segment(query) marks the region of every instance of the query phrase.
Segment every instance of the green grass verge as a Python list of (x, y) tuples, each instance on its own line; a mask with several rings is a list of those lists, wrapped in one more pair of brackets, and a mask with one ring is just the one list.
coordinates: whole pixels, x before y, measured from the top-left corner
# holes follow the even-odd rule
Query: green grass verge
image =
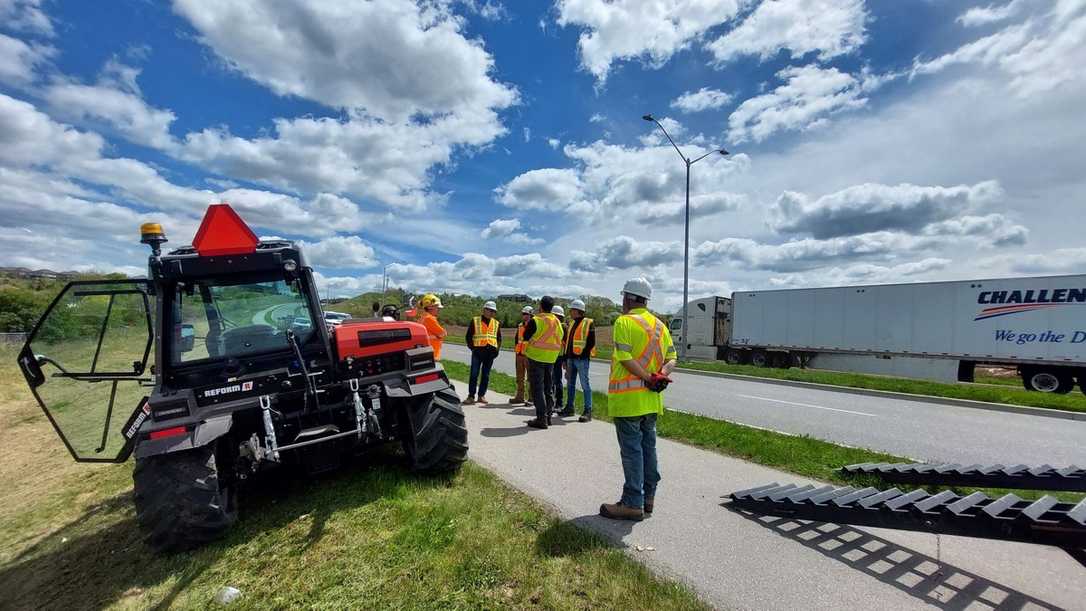
[[(657, 430), (659, 436), (806, 477), (834, 483), (858, 486), (870, 485), (885, 488), (889, 487), (873, 477), (844, 477), (836, 471), (842, 466), (866, 462), (912, 462), (908, 458), (862, 448), (843, 446), (804, 435), (795, 436), (667, 409), (664, 416), (658, 419)], [(515, 393), (515, 378), (493, 370), (490, 377), (490, 390), (509, 395)], [(442, 363), (451, 378), (466, 382), (470, 368), (462, 362), (446, 360)], [(607, 420), (607, 394), (593, 391), (593, 415), (598, 419)], [(983, 489), (991, 496), (1013, 492), (1024, 498), (1036, 498), (1042, 491)], [(1077, 500), (1083, 496), (1070, 493), (1049, 492), (1064, 500)], [(579, 413), (583, 407), (583, 395), (579, 390), (575, 403)], [(960, 493), (967, 490), (962, 488), (946, 488)]]
[(658, 578), (600, 537), (555, 519), (529, 498), (510, 489), (487, 471), (469, 462), (455, 478), (418, 478), (398, 468), (396, 459), (389, 464), (344, 470), (317, 480), (278, 481), (247, 497), (243, 516), (226, 540), (195, 552), (157, 557), (142, 545), (133, 519), (128, 466), (109, 467), (112, 477), (100, 480), (95, 502), (83, 502), (83, 514), (54, 530), (50, 522), (19, 520), (20, 533), (4, 532), (4, 541), (19, 541), (26, 529), (51, 531), (0, 566), (0, 590), (11, 608), (148, 608), (152, 607), (207, 608), (221, 588), (230, 585), (243, 591), (237, 608), (368, 608), (373, 609), (602, 608), (706, 609), (687, 588)]
[(922, 380), (808, 369), (785, 369), (763, 368), (747, 365), (731, 365), (721, 362), (681, 362), (680, 367), (689, 369), (746, 375), (757, 377), (827, 384), (850, 387), (1007, 404), (1086, 413), (1086, 396), (1077, 391), (1066, 395), (1058, 395), (1026, 391), (1018, 385), (1003, 384), (999, 385), (958, 383), (954, 384)]

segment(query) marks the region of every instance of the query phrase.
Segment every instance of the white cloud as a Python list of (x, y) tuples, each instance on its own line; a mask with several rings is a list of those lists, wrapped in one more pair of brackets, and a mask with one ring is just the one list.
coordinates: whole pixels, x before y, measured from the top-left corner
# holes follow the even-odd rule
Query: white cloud
[(880, 265), (868, 263), (861, 263), (843, 266), (836, 266), (814, 272), (794, 273), (770, 277), (767, 283), (774, 288), (795, 288), (890, 283), (898, 283), (906, 280), (919, 282), (925, 280), (924, 276), (945, 270), (952, 265), (952, 260), (944, 258), (931, 257), (916, 261), (894, 265)]
[(318, 292), (322, 298), (339, 297), (351, 297), (363, 292), (380, 291), (383, 287), (383, 274), (369, 274), (361, 276), (327, 276), (315, 270), (313, 274)]
[(730, 115), (728, 136), (731, 141), (739, 143), (751, 140), (759, 142), (780, 130), (807, 129), (817, 125), (828, 115), (864, 106), (867, 101), (859, 81), (851, 75), (842, 72), (835, 68), (823, 68), (813, 65), (799, 67), (787, 67), (776, 74), (787, 82), (772, 91), (746, 100)]
[(985, 7), (977, 6), (969, 9), (957, 18), (958, 22), (967, 27), (981, 26), (1006, 20), (1018, 14), (1030, 0), (1012, 0), (1000, 6), (990, 5)]
[(490, 77), (495, 62), (479, 40), (465, 37), (463, 19), (452, 13), (449, 3), (406, 0), (378, 0), (362, 3), (283, 1), (269, 5), (256, 0), (221, 2), (214, 0), (174, 0), (175, 11), (191, 23), (203, 41), (230, 67), (283, 95), (297, 95), (335, 108), (364, 109), (367, 114), (392, 122), (404, 122), (414, 115), (477, 114), (480, 109), (506, 108), (517, 100), (516, 91)]
[(928, 226), (922, 232), (926, 235), (973, 238), (979, 248), (1017, 246), (1025, 244), (1029, 232), (1026, 227), (1014, 223), (1000, 212), (982, 216), (965, 216), (940, 222)]
[(1086, 266), (1086, 248), (1079, 247), (1055, 249), (1044, 253), (1035, 253), (995, 256), (983, 262), (988, 267), (996, 266), (1007, 269), (1014, 273), (1021, 274), (1080, 274)]
[(485, 228), (481, 231), (480, 236), (485, 239), (500, 239), (513, 244), (526, 245), (530, 245), (544, 243), (543, 239), (531, 237), (522, 231), (522, 222), (518, 219), (499, 219), (494, 220)]
[(27, 43), (19, 39), (0, 34), (0, 83), (5, 83), (17, 87), (29, 86), (37, 77), (36, 73), (40, 67), (47, 65), (56, 52), (52, 46)]
[(478, 253), (466, 253), (460, 259), (453, 261), (433, 262), (425, 265), (409, 264), (393, 264), (389, 266), (388, 273), (394, 284), (411, 290), (431, 292), (447, 292), (490, 295), (513, 292), (528, 292), (532, 294), (554, 293), (558, 285), (566, 289), (573, 289), (567, 282), (571, 274), (565, 267), (555, 264), (539, 253), (534, 253), (494, 258)]
[(720, 108), (732, 102), (733, 96), (725, 92), (707, 87), (703, 87), (697, 91), (687, 91), (672, 101), (669, 106), (684, 113), (691, 113)]
[(888, 185), (868, 183), (854, 186), (822, 196), (813, 201), (803, 193), (787, 191), (780, 195), (769, 211), (770, 226), (778, 232), (790, 234), (807, 234), (819, 239), (852, 235), (887, 230), (897, 230), (915, 233), (933, 223), (950, 219), (1001, 196), (1002, 192), (997, 182), (988, 181), (972, 185), (960, 185), (951, 187), (933, 186), (919, 186), (910, 184)]
[(784, 49), (789, 50), (791, 57), (798, 58), (817, 51), (817, 59), (824, 61), (857, 50), (865, 41), (865, 24), (867, 16), (863, 0), (776, 0), (763, 2), (738, 26), (707, 45), (718, 64), (726, 63), (744, 55), (755, 55), (764, 61), (772, 58)]
[(50, 37), (56, 35), (51, 20), (41, 9), (42, 0), (0, 0), (0, 21), (7, 29)]
[(561, 26), (579, 26), (582, 30), (578, 43), (582, 66), (600, 81), (605, 80), (614, 61), (640, 58), (651, 67), (658, 68), (668, 61), (675, 52), (687, 48), (693, 40), (712, 27), (732, 19), (746, 2), (742, 0), (658, 0), (646, 3), (635, 0), (558, 0), (556, 6), (558, 13), (557, 23)]
[(120, 135), (135, 143), (164, 150), (172, 149), (176, 143), (168, 130), (176, 117), (172, 111), (153, 108), (144, 101), (136, 81), (139, 69), (112, 60), (106, 65), (97, 85), (85, 85), (73, 82), (60, 81), (46, 87), (42, 94), (54, 116), (73, 121), (104, 121), (117, 130)]
[[(748, 198), (745, 194), (722, 192), (706, 194), (692, 195), (690, 203), (692, 222), (700, 222), (711, 216), (736, 210), (746, 203)], [(685, 216), (685, 202), (672, 202), (656, 204), (643, 204), (632, 210), (633, 217), (638, 221), (648, 224), (676, 224), (684, 222)]]
[(594, 113), (594, 114), (590, 116), (589, 121), (592, 123), (598, 123), (603, 122), (607, 119), (602, 114), (598, 113)]
[(927, 61), (916, 60), (911, 76), (939, 73), (955, 65), (978, 65), (995, 71), (1003, 78), (1009, 78), (1010, 89), (1019, 96), (1024, 97), (1046, 93), (1080, 80), (1083, 66), (1086, 62), (1086, 5), (1080, 0), (1056, 0), (1046, 14), (1028, 17), (1024, 22), (1010, 24), (995, 33), (965, 44), (951, 52)]
[(809, 238), (777, 244), (766, 244), (745, 238), (725, 238), (720, 240), (704, 242), (692, 249), (696, 264), (708, 266), (738, 263), (760, 270), (788, 272), (816, 269), (838, 261), (849, 261), (862, 258), (889, 259), (900, 257), (936, 243), (932, 240), (927, 240), (893, 232), (875, 232), (860, 235), (819, 240)]
[(641, 269), (674, 263), (682, 259), (682, 247), (680, 242), (662, 242), (637, 239), (623, 234), (604, 242), (592, 251), (574, 251), (571, 255), (570, 268), (577, 271), (594, 272), (604, 272), (610, 270), (618, 270)]
[(335, 236), (326, 238), (317, 242), (300, 242), (307, 260), (310, 265), (322, 266), (339, 269), (344, 268), (370, 268), (376, 266), (377, 262), (373, 248), (366, 244), (357, 235)]
[(502, 3), (490, 0), (460, 0), (463, 5), (471, 11), (483, 18), (492, 21), (502, 20), (508, 16), (508, 11)]
[(581, 182), (577, 172), (571, 169), (544, 168), (529, 171), (516, 177), (506, 184), (494, 189), (496, 198), (499, 202), (511, 208), (526, 210), (577, 211), (589, 211), (590, 207), (583, 199)]
[[(680, 137), (686, 133), (686, 128), (681, 122), (669, 117), (663, 117), (656, 119), (673, 139)], [(649, 129), (650, 130), (638, 139), (644, 146), (650, 146), (661, 145), (668, 142), (667, 139), (654, 123)]]
[(557, 150), (561, 144), (560, 140), (556, 138), (548, 138), (547, 141), (548, 145), (553, 149)]
[(524, 127), (523, 130), (523, 136), (525, 143), (526, 143), (530, 142), (531, 138), (531, 129), (528, 127)]

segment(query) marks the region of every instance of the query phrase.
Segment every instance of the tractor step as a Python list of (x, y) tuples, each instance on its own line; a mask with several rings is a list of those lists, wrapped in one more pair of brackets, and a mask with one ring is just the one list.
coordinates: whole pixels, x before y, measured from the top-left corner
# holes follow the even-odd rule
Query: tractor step
[(932, 494), (924, 490), (904, 492), (897, 489), (881, 490), (871, 487), (859, 489), (851, 487), (781, 485), (774, 483), (732, 493), (726, 506), (768, 515), (821, 522), (896, 529), (1051, 545), (1067, 549), (1086, 549), (1086, 498), (1076, 504), (1060, 502), (1056, 497), (1046, 495), (1036, 500), (1024, 500), (1011, 493), (994, 499), (978, 491), (963, 497), (949, 491)]
[(860, 463), (843, 467), (838, 471), (844, 475), (874, 475), (884, 482), (895, 484), (952, 486), (1086, 492), (1086, 469), (1073, 465), (1061, 468), (1046, 464), (1038, 467), (1032, 467), (1022, 464), (1010, 466), (1000, 464), (990, 465), (945, 463)]

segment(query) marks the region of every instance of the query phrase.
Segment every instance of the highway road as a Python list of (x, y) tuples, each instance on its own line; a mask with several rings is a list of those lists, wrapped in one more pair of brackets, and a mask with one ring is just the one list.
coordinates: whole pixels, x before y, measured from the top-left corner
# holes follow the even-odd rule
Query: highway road
[[(1086, 422), (958, 407), (918, 401), (866, 396), (829, 390), (794, 387), (768, 383), (677, 373), (672, 376), (675, 382), (665, 393), (665, 403), (668, 408), (792, 434), (809, 436), (842, 444), (879, 450), (914, 459), (974, 463), (1086, 465)], [(590, 377), (594, 390), (605, 392), (608, 366), (594, 361)], [(470, 362), (467, 347), (446, 343), (443, 349), (443, 359)], [(497, 371), (514, 374), (513, 354), (504, 350), (495, 365)]]

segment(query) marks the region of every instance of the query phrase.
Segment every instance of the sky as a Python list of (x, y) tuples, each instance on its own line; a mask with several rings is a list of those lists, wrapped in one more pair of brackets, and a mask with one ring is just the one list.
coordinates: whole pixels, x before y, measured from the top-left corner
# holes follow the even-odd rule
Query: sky
[[(0, 0), (0, 266), (144, 273), (147, 250), (137, 242), (140, 222), (160, 221), (175, 247), (189, 243), (208, 203), (229, 202), (260, 236), (299, 240), (326, 296), (351, 295), (380, 286), (383, 276), (412, 291), (616, 296), (625, 279), (643, 275), (654, 285), (654, 307), (665, 311), (680, 305), (683, 286), (685, 157), (709, 155), (691, 167), (690, 297), (741, 290), (1073, 273), (1086, 270), (1086, 0), (543, 0), (117, 1), (109, 3)], [(657, 118), (679, 147), (675, 150), (647, 113)]]

